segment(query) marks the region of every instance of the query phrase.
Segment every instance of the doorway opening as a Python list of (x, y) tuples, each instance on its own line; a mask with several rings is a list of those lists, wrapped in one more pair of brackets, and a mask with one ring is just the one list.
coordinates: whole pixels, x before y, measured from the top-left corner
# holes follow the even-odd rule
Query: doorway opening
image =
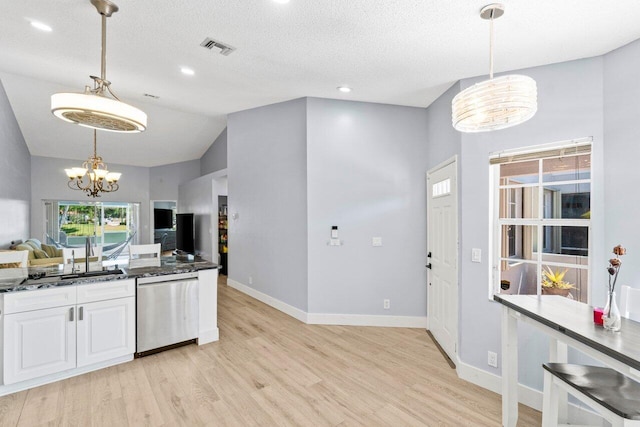
[(151, 200), (152, 209), (150, 217), (152, 221), (152, 242), (161, 244), (161, 251), (162, 255), (171, 255), (176, 249), (176, 222), (177, 202), (174, 200)]

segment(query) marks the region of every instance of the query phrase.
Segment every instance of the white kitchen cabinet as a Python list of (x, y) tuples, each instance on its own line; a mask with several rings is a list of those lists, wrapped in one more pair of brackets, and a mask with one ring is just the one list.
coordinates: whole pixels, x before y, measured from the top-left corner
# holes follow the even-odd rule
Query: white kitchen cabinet
[(104, 365), (127, 356), (133, 357), (135, 350), (135, 279), (122, 280), (56, 287), (47, 289), (10, 293), (2, 295), (2, 304), (4, 308), (3, 343), (3, 385), (9, 385), (82, 368), (91, 370), (91, 365)]
[(77, 332), (77, 366), (81, 367), (135, 353), (135, 297), (129, 297), (89, 303), (78, 305)]
[(75, 306), (64, 306), (4, 315), (4, 385), (11, 384), (74, 368), (76, 367), (76, 335)]

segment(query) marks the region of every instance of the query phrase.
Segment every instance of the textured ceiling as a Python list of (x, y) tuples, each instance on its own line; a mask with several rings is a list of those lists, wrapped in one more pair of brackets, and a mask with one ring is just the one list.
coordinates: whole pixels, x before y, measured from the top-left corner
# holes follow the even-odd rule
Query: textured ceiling
[[(304, 96), (322, 97), (426, 107), (457, 79), (488, 74), (488, 24), (477, 16), (487, 0), (448, 1), (416, 0), (292, 0), (286, 5), (267, 0), (116, 0), (121, 10), (108, 19), (107, 77), (120, 98), (144, 110), (149, 116), (148, 130), (142, 134), (124, 135), (103, 132), (99, 134), (98, 152), (110, 163), (152, 166), (199, 158), (225, 126), (227, 113)], [(32, 155), (85, 159), (91, 150), (91, 131), (59, 121), (49, 111), (49, 95), (59, 91), (80, 92), (100, 70), (100, 17), (88, 0), (24, 0), (5, 2), (0, 19), (0, 76)], [(605, 2), (598, 0), (505, 0), (506, 14), (496, 22), (496, 72), (599, 55), (640, 38), (640, 0)], [(208, 36), (238, 48), (227, 57), (198, 46)], [(54, 28), (49, 34), (30, 27), (31, 19), (42, 21)], [(338, 93), (335, 87), (344, 84), (354, 88), (350, 94)], [(196, 70), (192, 78), (180, 74), (181, 65)], [(160, 96), (157, 100), (143, 97), (144, 93)]]

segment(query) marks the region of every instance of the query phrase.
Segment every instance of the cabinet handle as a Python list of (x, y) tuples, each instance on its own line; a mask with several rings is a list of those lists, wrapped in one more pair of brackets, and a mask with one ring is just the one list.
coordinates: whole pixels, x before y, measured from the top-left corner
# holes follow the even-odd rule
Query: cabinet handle
[(83, 307), (81, 307), (83, 306), (79, 307), (79, 315), (78, 320), (81, 321), (83, 320)]
[(72, 322), (74, 321), (74, 307), (71, 307), (70, 310), (70, 317), (69, 321)]

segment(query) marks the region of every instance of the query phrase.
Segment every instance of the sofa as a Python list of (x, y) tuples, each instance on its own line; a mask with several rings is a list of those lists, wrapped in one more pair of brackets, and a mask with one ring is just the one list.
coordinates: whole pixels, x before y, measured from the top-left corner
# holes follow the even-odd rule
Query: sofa
[(28, 266), (41, 266), (48, 265), (63, 264), (62, 249), (56, 248), (55, 246), (43, 244), (38, 240), (33, 238), (27, 240), (24, 242), (16, 242), (11, 247), (11, 249), (18, 250), (24, 250), (29, 251), (28, 258)]

